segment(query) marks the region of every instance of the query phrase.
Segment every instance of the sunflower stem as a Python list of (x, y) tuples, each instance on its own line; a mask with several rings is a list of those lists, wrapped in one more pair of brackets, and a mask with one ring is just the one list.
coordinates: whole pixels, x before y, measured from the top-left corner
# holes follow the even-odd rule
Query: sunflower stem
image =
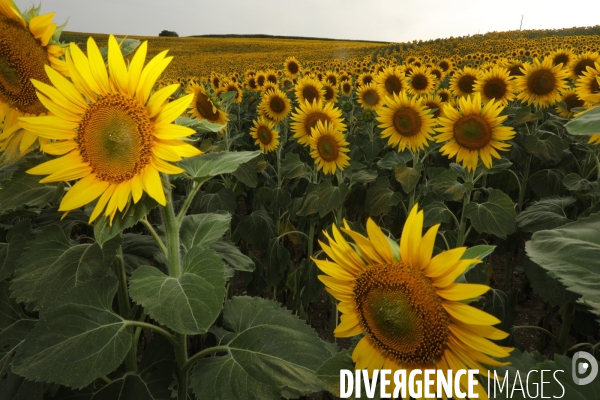
[(182, 221), (186, 214), (193, 200), (203, 184), (210, 179), (206, 179), (198, 182), (194, 182), (194, 186), (192, 188), (178, 214), (177, 215), (177, 223), (179, 227)]
[(575, 307), (573, 302), (569, 301), (565, 306), (564, 312), (563, 319), (560, 332), (557, 345), (557, 353), (563, 355), (565, 354), (567, 341), (572, 323), (574, 318), (575, 312)]
[(530, 168), (532, 157), (532, 155), (530, 154), (525, 165), (524, 173), (522, 182), (521, 183), (519, 192), (518, 209), (519, 214), (522, 211), (525, 193), (527, 187), (529, 176)]
[[(167, 241), (167, 253), (169, 272), (170, 277), (178, 278), (181, 274), (180, 255), (180, 246), (179, 229), (180, 227), (178, 219), (175, 215), (173, 205), (172, 194), (170, 188), (166, 192), (166, 205), (160, 208), (161, 213), (165, 229)], [(164, 175), (165, 179), (169, 182), (168, 176)]]
[(167, 249), (163, 242), (149, 221), (148, 221), (146, 216), (144, 216), (140, 221), (146, 228), (149, 232), (165, 255), (167, 254)]
[(175, 338), (178, 344), (175, 348), (176, 357), (178, 368), (178, 393), (177, 400), (187, 400), (188, 388), (188, 370), (186, 367), (188, 363), (187, 344), (187, 335), (183, 334), (175, 334)]
[[(119, 310), (120, 315), (125, 319), (131, 318), (131, 306), (129, 300), (127, 281), (122, 248), (120, 246), (117, 251), (117, 256), (113, 264), (114, 272), (119, 282), (117, 294)], [(125, 367), (127, 371), (135, 372), (137, 369), (137, 356), (134, 347), (133, 338), (132, 340), (132, 345), (125, 359)], [(132, 331), (132, 328), (127, 328), (131, 331)]]
[[(471, 193), (473, 192), (469, 191), (465, 195), (463, 201), (463, 205), (461, 214), (460, 223), (458, 227), (458, 233), (457, 238), (456, 247), (460, 247), (464, 244), (466, 237), (465, 232), (467, 220), (466, 217), (466, 209), (470, 201)], [(469, 172), (466, 182), (473, 182), (473, 172)]]

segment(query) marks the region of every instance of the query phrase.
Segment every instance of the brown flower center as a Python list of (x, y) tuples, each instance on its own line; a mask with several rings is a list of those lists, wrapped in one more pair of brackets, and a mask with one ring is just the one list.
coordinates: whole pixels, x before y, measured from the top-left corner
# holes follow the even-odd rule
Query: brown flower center
[(403, 87), (401, 79), (397, 76), (395, 75), (391, 75), (387, 77), (386, 78), (384, 82), (384, 86), (386, 90), (389, 94), (399, 94)]
[(288, 61), (287, 68), (288, 72), (293, 75), (297, 74), (299, 71), (299, 66), (296, 62), (292, 61), (290, 61), (289, 63)]
[(271, 109), (274, 114), (279, 114), (285, 111), (286, 107), (286, 104), (284, 100), (280, 97), (276, 95), (271, 97), (269, 104), (270, 109)]
[(339, 145), (335, 139), (336, 138), (326, 134), (322, 135), (318, 138), (316, 147), (317, 147), (320, 156), (324, 161), (331, 162), (337, 160), (339, 153)]
[(505, 81), (501, 78), (493, 78), (485, 83), (484, 88), (484, 93), (487, 98), (492, 99), (502, 99), (506, 94), (507, 90), (507, 86)]
[(257, 137), (260, 142), (264, 145), (268, 145), (271, 144), (273, 137), (271, 130), (266, 126), (262, 125), (260, 125), (257, 129)]
[(446, 346), (449, 334), (448, 327), (450, 320), (430, 280), (419, 270), (401, 262), (391, 264), (375, 265), (357, 277), (354, 294), (360, 321), (374, 345), (401, 364), (422, 364), (429, 363), (441, 356)]
[(552, 61), (553, 65), (555, 66), (562, 63), (564, 65), (565, 65), (569, 62), (569, 58), (567, 54), (559, 54), (555, 56)]
[(316, 87), (312, 85), (306, 85), (302, 90), (302, 96), (312, 104), (315, 99), (319, 101), (321, 95), (317, 87)]
[(379, 95), (375, 89), (369, 89), (362, 93), (362, 101), (369, 106), (373, 107), (377, 105), (378, 104), (380, 100), (380, 96)]
[(216, 122), (219, 117), (219, 112), (214, 105), (208, 96), (208, 95), (201, 91), (199, 91), (197, 95), (196, 105), (196, 109), (199, 114), (207, 120), (211, 122)]
[(472, 150), (478, 150), (483, 148), (491, 141), (492, 135), (492, 130), (487, 121), (479, 115), (467, 115), (462, 117), (454, 123), (453, 131), (456, 142), (462, 147)]
[(541, 69), (533, 72), (528, 78), (527, 82), (527, 86), (530, 92), (538, 96), (542, 95), (546, 95), (550, 93), (555, 89), (556, 85), (556, 79), (553, 73), (549, 70), (545, 69)]
[(573, 94), (566, 96), (563, 100), (567, 107), (567, 111), (571, 112), (571, 109), (579, 107), (583, 107), (584, 103), (584, 101), (578, 98), (577, 94)]
[(587, 72), (587, 67), (595, 68), (594, 67), (594, 60), (585, 58), (587, 59), (582, 59), (577, 62), (574, 68), (574, 71), (577, 76), (582, 76), (583, 72)]
[(311, 129), (315, 127), (320, 120), (324, 125), (326, 121), (327, 122), (331, 123), (332, 122), (328, 116), (328, 115), (322, 112), (318, 111), (310, 114), (306, 116), (304, 123), (304, 127), (305, 131), (309, 136), (311, 133)]
[(421, 74), (417, 74), (412, 76), (411, 84), (414, 89), (418, 91), (420, 91), (424, 90), (428, 87), (429, 83), (429, 79), (425, 76)]
[(151, 161), (154, 138), (154, 126), (146, 110), (138, 101), (119, 94), (109, 94), (99, 99), (88, 107), (80, 123), (78, 130), (77, 142), (82, 159), (92, 167), (92, 171), (99, 179), (116, 184), (129, 180), (139, 173)]
[(458, 82), (458, 86), (461, 91), (466, 94), (470, 94), (474, 92), (474, 85), (476, 78), (475, 76), (467, 74), (459, 78)]
[(398, 133), (405, 137), (412, 137), (416, 135), (420, 132), (422, 124), (421, 118), (419, 114), (413, 109), (409, 107), (400, 107), (394, 114), (392, 118), (393, 125)]

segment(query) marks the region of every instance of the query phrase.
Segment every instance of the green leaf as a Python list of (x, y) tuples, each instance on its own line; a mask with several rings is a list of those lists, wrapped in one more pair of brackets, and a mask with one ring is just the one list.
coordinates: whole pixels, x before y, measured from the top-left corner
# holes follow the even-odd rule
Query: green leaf
[(408, 194), (414, 190), (420, 179), (423, 168), (423, 163), (417, 163), (415, 167), (409, 167), (404, 163), (400, 163), (394, 168), (395, 176), (396, 180), (400, 183), (404, 192)]
[(36, 237), (27, 250), (18, 260), (19, 267), (15, 271), (16, 276), (12, 283), (11, 288), (13, 295), (18, 301), (29, 303), (34, 310), (42, 310), (57, 305), (61, 294), (72, 288), (105, 276), (111, 265), (115, 254), (121, 243), (121, 237), (114, 238), (100, 248), (99, 244), (72, 244), (59, 226), (51, 225)]
[(255, 264), (249, 257), (241, 253), (239, 249), (231, 242), (224, 240), (220, 240), (211, 244), (210, 248), (216, 252), (219, 257), (221, 257), (226, 264), (238, 271), (251, 272), (255, 270)]
[(389, 179), (383, 176), (378, 178), (367, 190), (365, 202), (366, 207), (370, 215), (374, 216), (389, 212), (392, 207), (398, 205), (402, 198), (402, 194), (399, 192), (395, 192), (390, 189)]
[(348, 192), (348, 187), (343, 183), (338, 186), (333, 186), (330, 180), (320, 183), (317, 193), (318, 194), (317, 209), (321, 218), (325, 217), (328, 213), (339, 209), (342, 205)]
[(584, 192), (597, 191), (598, 186), (598, 182), (591, 182), (588, 180), (583, 178), (575, 173), (570, 173), (563, 178), (563, 183), (567, 189), (571, 191)]
[(412, 154), (408, 151), (400, 153), (393, 151), (389, 151), (383, 158), (377, 162), (378, 167), (385, 169), (391, 170), (395, 168), (398, 164), (402, 163), (406, 163), (412, 160), (413, 158)]
[(285, 274), (292, 266), (291, 256), (287, 248), (280, 244), (278, 238), (273, 238), (269, 243), (266, 255), (266, 264), (267, 268), (266, 275), (266, 285), (269, 287), (277, 286), (281, 281)]
[(202, 196), (199, 203), (199, 207), (203, 212), (212, 213), (223, 211), (233, 214), (237, 207), (236, 196), (230, 188), (224, 188), (215, 193), (207, 193)]
[[(600, 257), (600, 214), (593, 214), (589, 217), (581, 219), (552, 230), (544, 230), (534, 233), (531, 240), (526, 243), (526, 253), (536, 263), (546, 270), (550, 276), (559, 280), (569, 291), (581, 295), (584, 302), (600, 303), (600, 265), (597, 261)], [(600, 311), (596, 306), (592, 311), (600, 316)]]
[(563, 306), (568, 302), (574, 302), (580, 297), (567, 290), (563, 284), (556, 279), (552, 277), (541, 267), (527, 257), (526, 256), (523, 266), (525, 273), (529, 279), (529, 283), (535, 293), (536, 293), (551, 305), (554, 306)]
[(47, 385), (42, 382), (33, 382), (25, 379), (11, 372), (8, 372), (7, 376), (0, 381), (0, 398), (4, 400), (42, 400)]
[(13, 364), (13, 372), (30, 380), (50, 382), (76, 388), (85, 387), (99, 377), (115, 370), (123, 361), (132, 344), (132, 337), (125, 321), (111, 310), (112, 302), (118, 286), (117, 280), (112, 277), (106, 277), (101, 280), (93, 281), (76, 287), (67, 292), (59, 302), (62, 306), (41, 313), (40, 320), (17, 351)]
[(465, 209), (465, 216), (470, 219), (472, 224), (477, 231), (481, 233), (489, 233), (504, 239), (514, 231), (516, 222), (516, 213), (511, 198), (500, 190), (492, 189), (489, 195), (487, 202), (479, 204), (473, 202), (469, 203)]
[(499, 159), (493, 159), (493, 163), (491, 168), (486, 168), (485, 166), (481, 165), (477, 168), (475, 172), (475, 176), (480, 175), (478, 174), (483, 173), (487, 175), (494, 174), (501, 172), (509, 168), (514, 164), (506, 158), (501, 158)]
[(571, 221), (565, 214), (565, 208), (575, 203), (576, 199), (573, 197), (560, 197), (558, 198), (549, 198), (543, 199), (531, 205), (517, 216), (516, 221), (518, 227), (525, 232), (534, 232), (545, 229), (552, 229), (563, 225)]
[(600, 133), (600, 107), (595, 107), (576, 118), (567, 123), (565, 126), (570, 134), (575, 135), (592, 135)]
[(146, 215), (150, 210), (159, 204), (149, 196), (145, 196), (136, 204), (131, 203), (122, 211), (117, 211), (111, 226), (109, 217), (103, 216), (97, 220), (94, 226), (94, 236), (96, 240), (101, 247), (108, 241), (118, 235), (124, 230), (133, 226)]
[(250, 163), (244, 163), (237, 168), (237, 170), (232, 173), (239, 181), (243, 183), (247, 186), (251, 188), (255, 188), (258, 184), (257, 171), (256, 166), (250, 165)]
[(176, 332), (189, 335), (206, 333), (221, 311), (225, 294), (225, 269), (221, 260), (213, 250), (194, 247), (186, 253), (182, 264), (183, 274), (177, 278), (168, 276), (156, 268), (147, 266), (140, 267), (133, 274), (130, 281), (130, 295), (135, 302), (141, 304), (152, 318)]
[(282, 176), (288, 179), (292, 179), (303, 176), (309, 172), (309, 168), (305, 163), (301, 161), (299, 155), (292, 153), (288, 153), (282, 162), (280, 169)]
[(518, 125), (533, 121), (538, 120), (543, 118), (543, 113), (541, 110), (535, 113), (536, 114), (531, 113), (531, 107), (529, 106), (519, 110), (515, 115), (513, 123), (514, 125)]
[(5, 183), (0, 189), (0, 215), (13, 210), (21, 209), (25, 207), (40, 207), (51, 201), (55, 196), (57, 187), (53, 185), (39, 184), (40, 177), (28, 174), (24, 171), (18, 171), (12, 175), (11, 180)]
[(12, 276), (17, 266), (17, 258), (22, 255), (25, 249), (34, 238), (30, 228), (30, 224), (28, 219), (24, 219), (8, 231), (6, 239), (8, 243), (0, 243), (0, 280), (3, 280)]
[(266, 245), (269, 241), (277, 235), (275, 224), (271, 218), (264, 209), (263, 209), (246, 216), (241, 220), (238, 226), (238, 230), (243, 240), (252, 245)]
[[(488, 279), (487, 274), (487, 269), (485, 264), (477, 264), (473, 263), (463, 273), (463, 274), (456, 279), (456, 282), (482, 283), (486, 283)], [(462, 256), (461, 259), (475, 259), (482, 260), (493, 252), (496, 246), (482, 245), (474, 246), (467, 249)]]
[(472, 184), (462, 183), (458, 182), (458, 174), (456, 170), (452, 169), (444, 171), (433, 180), (432, 187), (435, 192), (441, 195), (447, 200), (452, 200), (456, 201), (462, 199), (468, 190), (472, 189)]
[(299, 395), (312, 393), (323, 389), (314, 372), (331, 356), (328, 346), (320, 340), (313, 329), (278, 303), (261, 298), (235, 297), (226, 304), (223, 315), (224, 328), (235, 332), (235, 336), (227, 345), (227, 354), (219, 356), (201, 359), (192, 371), (190, 385), (198, 399), (237, 399), (256, 400), (279, 399), (284, 390)]
[(317, 206), (318, 196), (318, 185), (311, 183), (306, 190), (302, 200), (300, 208), (297, 212), (297, 216), (307, 216), (316, 213), (318, 210)]
[(215, 133), (220, 131), (227, 125), (215, 124), (210, 122), (206, 120), (200, 120), (195, 118), (179, 117), (175, 119), (175, 124), (188, 127), (195, 130), (198, 133), (212, 132)]
[(429, 227), (439, 223), (445, 223), (449, 222), (452, 218), (452, 213), (444, 203), (439, 201), (434, 201), (424, 206), (424, 227)]
[(275, 212), (279, 212), (282, 209), (287, 209), (291, 201), (291, 195), (288, 190), (277, 187), (271, 190), (271, 195), (270, 200), (272, 208)]
[(235, 172), (241, 164), (243, 164), (260, 155), (260, 151), (244, 151), (242, 152), (226, 152), (210, 153), (185, 159), (179, 162), (179, 166), (184, 169), (187, 174), (195, 180), (202, 181), (214, 176), (231, 173)]
[(337, 353), (323, 364), (316, 372), (317, 377), (326, 389), (336, 397), (340, 397), (340, 371), (343, 369), (354, 371), (355, 367), (354, 363), (348, 350), (342, 350), (341, 352)]
[(532, 135), (525, 136), (524, 145), (528, 151), (542, 161), (551, 164), (555, 164), (561, 160), (563, 152), (563, 143), (561, 138), (548, 132), (545, 136), (539, 137)]
[(206, 214), (199, 214), (189, 215), (183, 218), (180, 234), (182, 245), (186, 251), (190, 251), (192, 247), (207, 247), (221, 238), (229, 228), (231, 220), (231, 215), (226, 213), (208, 213)]
[(545, 169), (536, 172), (530, 176), (528, 183), (535, 194), (542, 198), (547, 197), (561, 195), (564, 193), (563, 180), (565, 176), (564, 172), (558, 169)]
[(153, 237), (147, 235), (126, 233), (128, 234), (123, 234), (122, 250), (127, 272), (131, 274), (136, 269), (143, 265), (150, 265), (150, 260), (154, 260), (156, 254), (162, 254), (161, 250)]
[(350, 179), (350, 186), (361, 183), (369, 183), (375, 181), (377, 177), (377, 172), (375, 171), (362, 169), (355, 171), (349, 173)]

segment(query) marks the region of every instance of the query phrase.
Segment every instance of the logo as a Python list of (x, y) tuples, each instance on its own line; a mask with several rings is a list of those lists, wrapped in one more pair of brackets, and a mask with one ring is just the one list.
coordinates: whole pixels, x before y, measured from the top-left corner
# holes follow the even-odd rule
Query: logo
[[(596, 377), (598, 373), (598, 363), (594, 357), (590, 354), (586, 352), (582, 351), (575, 353), (572, 359), (572, 377), (575, 384), (580, 385), (586, 385), (592, 382)], [(584, 378), (579, 378), (587, 373), (589, 372), (588, 376)], [(583, 358), (586, 361), (582, 361)]]

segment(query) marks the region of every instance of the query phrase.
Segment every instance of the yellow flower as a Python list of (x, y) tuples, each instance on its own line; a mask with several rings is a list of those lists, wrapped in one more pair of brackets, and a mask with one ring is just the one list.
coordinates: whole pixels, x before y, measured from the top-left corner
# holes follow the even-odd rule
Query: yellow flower
[(376, 110), (380, 108), (384, 103), (384, 98), (380, 96), (380, 95), (373, 83), (368, 83), (360, 86), (357, 90), (357, 100), (360, 105), (365, 109), (371, 109)]
[(515, 77), (516, 89), (521, 92), (516, 97), (521, 100), (539, 107), (549, 107), (560, 101), (560, 92), (567, 88), (566, 78), (568, 77), (568, 73), (561, 64), (553, 66), (551, 58), (547, 57), (541, 61), (537, 58), (533, 59), (533, 64), (529, 63), (524, 64), (522, 68), (524, 75)]
[(450, 87), (455, 97), (461, 97), (468, 96), (474, 93), (475, 89), (475, 82), (477, 79), (479, 71), (476, 69), (469, 67), (465, 67), (462, 69), (457, 71), (452, 77), (450, 81)]
[(300, 65), (298, 61), (295, 57), (289, 57), (285, 60), (284, 65), (284, 67), (287, 74), (292, 78), (296, 77), (299, 74), (300, 70)]
[(345, 141), (343, 133), (335, 128), (332, 123), (318, 121), (316, 126), (312, 130), (312, 135), (308, 138), (310, 147), (310, 155), (314, 160), (318, 170), (322, 170), (326, 174), (335, 174), (336, 169), (343, 170), (349, 165), (349, 157), (345, 154), (350, 151), (348, 147), (349, 143)]
[(323, 123), (329, 122), (335, 130), (342, 130), (347, 127), (343, 122), (342, 114), (341, 110), (335, 107), (333, 103), (324, 103), (315, 101), (311, 104), (307, 100), (300, 103), (299, 108), (296, 108), (295, 113), (291, 117), (292, 124), (290, 124), (291, 130), (294, 134), (293, 137), (301, 144), (305, 146), (309, 145), (309, 138), (311, 134), (311, 130), (316, 126), (319, 121)]
[(426, 95), (432, 93), (436, 89), (437, 85), (437, 80), (433, 74), (432, 76), (430, 69), (422, 66), (423, 67), (413, 67), (411, 74), (407, 78), (408, 83), (407, 87), (407, 91), (411, 94), (416, 95)]
[(267, 153), (273, 151), (277, 149), (279, 145), (279, 134), (274, 128), (275, 126), (273, 122), (267, 119), (262, 117), (258, 117), (258, 119), (254, 121), (254, 126), (251, 128), (250, 133), (251, 137), (255, 139), (255, 144), (258, 145), (263, 153)]
[[(391, 243), (371, 218), (367, 222), (368, 238), (352, 230), (345, 221), (340, 233), (335, 223), (332, 228), (333, 237), (324, 232), (329, 244), (319, 242), (329, 260), (312, 259), (325, 275), (318, 276), (329, 293), (339, 301), (338, 310), (342, 313), (341, 322), (334, 331), (335, 337), (350, 337), (366, 333), (356, 346), (352, 355), (356, 370), (365, 369), (372, 373), (375, 369), (406, 370), (408, 375), (414, 369), (435, 369), (445, 374), (448, 370), (467, 369), (479, 369), (481, 374), (487, 374), (487, 366), (503, 366), (509, 364), (493, 359), (507, 357), (513, 349), (499, 346), (491, 341), (507, 338), (508, 334), (494, 327), (500, 321), (493, 316), (467, 304), (469, 300), (477, 298), (490, 289), (485, 285), (454, 282), (469, 266), (481, 262), (476, 259), (462, 259), (467, 248), (459, 247), (433, 256), (434, 243), (439, 225), (434, 225), (422, 236), (424, 215), (415, 204), (403, 228), (399, 244)], [(475, 385), (479, 398), (488, 398), (481, 385)], [(466, 378), (460, 381), (461, 388), (466, 389), (468, 385)], [(353, 239), (353, 245), (346, 241), (341, 232)]]
[(515, 98), (514, 92), (514, 84), (507, 69), (499, 66), (495, 66), (489, 70), (481, 73), (475, 82), (474, 91), (480, 93), (483, 103), (485, 104), (491, 100), (493, 100), (505, 106)]
[(302, 104), (306, 99), (309, 103), (313, 103), (314, 101), (321, 102), (325, 94), (322, 83), (318, 80), (309, 76), (302, 77), (304, 78), (299, 79), (295, 87), (295, 93), (298, 103)]
[(136, 204), (145, 192), (160, 204), (165, 205), (166, 201), (159, 172), (178, 175), (182, 169), (169, 163), (200, 154), (199, 150), (180, 139), (195, 134), (192, 129), (170, 123), (187, 109), (194, 96), (188, 95), (165, 105), (165, 101), (177, 90), (179, 84), (170, 85), (150, 95), (157, 79), (173, 58), (166, 56), (166, 51), (159, 54), (144, 67), (148, 42), (143, 42), (127, 67), (116, 39), (111, 34), (108, 44), (108, 72), (98, 47), (91, 37), (87, 43), (88, 57), (72, 42), (66, 58), (72, 82), (46, 67), (52, 86), (36, 80), (32, 81), (38, 92), (39, 99), (54, 116), (29, 117), (20, 119), (25, 128), (46, 139), (55, 141), (43, 147), (46, 153), (62, 157), (41, 164), (29, 170), (30, 175), (47, 175), (41, 182), (76, 181), (61, 201), (59, 211), (67, 211), (79, 208), (99, 198), (90, 218), (90, 223), (103, 212), (112, 219), (118, 210), (123, 210), (131, 197)]
[(262, 100), (258, 107), (261, 113), (267, 115), (271, 120), (279, 122), (286, 118), (291, 109), (291, 103), (284, 92), (274, 87), (272, 90), (265, 91), (263, 95)]
[(190, 105), (191, 109), (191, 115), (200, 120), (205, 120), (211, 123), (225, 125), (229, 120), (227, 113), (221, 110), (216, 106), (214, 101), (209, 96), (203, 87), (193, 83), (188, 89), (188, 93), (193, 95), (193, 99)]
[(504, 107), (492, 100), (482, 108), (480, 93), (471, 96), (460, 98), (458, 102), (459, 111), (449, 104), (444, 105), (443, 115), (438, 120), (441, 127), (436, 129), (439, 133), (436, 137), (436, 143), (446, 142), (440, 149), (441, 153), (449, 158), (456, 156), (457, 163), (462, 161), (464, 167), (470, 171), (476, 170), (479, 156), (487, 168), (492, 168), (492, 157), (501, 158), (497, 150), (504, 151), (510, 149), (510, 144), (504, 142), (513, 138), (516, 133), (512, 127), (500, 125), (508, 116), (499, 116)]

